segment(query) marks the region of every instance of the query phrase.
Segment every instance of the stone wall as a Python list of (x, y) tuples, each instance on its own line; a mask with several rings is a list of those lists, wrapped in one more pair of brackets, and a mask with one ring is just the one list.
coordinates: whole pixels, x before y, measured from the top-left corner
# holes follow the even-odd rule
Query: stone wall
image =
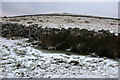
[(37, 45), (43, 49), (52, 49), (68, 51), (77, 53), (85, 55), (87, 54), (93, 55), (97, 55), (102, 57), (106, 57), (113, 58), (115, 59), (119, 57), (120, 59), (119, 53), (120, 55), (120, 45), (118, 43), (118, 39), (120, 39), (120, 33), (119, 36), (115, 36), (114, 33), (111, 33), (107, 30), (100, 30), (97, 32), (93, 31), (89, 31), (86, 29), (81, 29), (81, 30), (78, 28), (70, 28), (66, 29), (62, 28), (61, 29), (53, 28), (47, 28), (37, 27), (36, 25), (26, 26), (18, 24), (8, 23), (2, 23), (2, 36), (5, 37), (9, 38), (14, 37), (22, 37), (29, 38), (29, 41), (33, 42), (34, 41), (38, 41), (35, 43), (33, 43), (33, 45)]

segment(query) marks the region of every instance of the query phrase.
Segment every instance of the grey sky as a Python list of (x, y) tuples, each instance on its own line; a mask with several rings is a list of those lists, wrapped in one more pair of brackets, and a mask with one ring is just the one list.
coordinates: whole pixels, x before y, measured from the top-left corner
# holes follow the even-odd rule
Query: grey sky
[(20, 15), (29, 14), (27, 15), (32, 14), (48, 13), (70, 13), (77, 14), (88, 15), (99, 16), (114, 17), (118, 17), (118, 3), (116, 2), (3, 2), (2, 5), (2, 12), (3, 16), (9, 16)]

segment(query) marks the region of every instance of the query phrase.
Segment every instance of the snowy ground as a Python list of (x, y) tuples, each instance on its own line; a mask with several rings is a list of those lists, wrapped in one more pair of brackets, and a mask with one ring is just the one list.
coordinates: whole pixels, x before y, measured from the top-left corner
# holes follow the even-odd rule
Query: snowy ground
[(46, 78), (117, 78), (118, 76), (118, 62), (110, 59), (104, 58), (98, 58), (86, 56), (76, 55), (67, 55), (60, 53), (61, 54), (56, 53), (52, 54), (48, 53), (45, 53), (32, 47), (31, 44), (24, 42), (28, 39), (18, 39), (14, 40), (8, 39), (10, 40), (0, 37), (0, 45), (2, 49), (1, 66), (0, 70), (2, 71), (2, 77), (7, 77), (11, 78), (18, 77), (26, 77), (41, 78), (39, 77)]
[(62, 27), (67, 29), (67, 28), (71, 27), (72, 28), (76, 27), (81, 29), (85, 28), (83, 29), (93, 30), (93, 29), (97, 31), (100, 30), (104, 29), (105, 30), (110, 30), (111, 33), (116, 33), (117, 36), (118, 30), (118, 20), (110, 19), (104, 19), (94, 18), (84, 17), (80, 17), (64, 16), (27, 16), (25, 17), (17, 17), (7, 18), (3, 18), (2, 21), (5, 22), (17, 23), (27, 25), (27, 26), (30, 25), (34, 24), (40, 26), (45, 27), (58, 28), (62, 28)]

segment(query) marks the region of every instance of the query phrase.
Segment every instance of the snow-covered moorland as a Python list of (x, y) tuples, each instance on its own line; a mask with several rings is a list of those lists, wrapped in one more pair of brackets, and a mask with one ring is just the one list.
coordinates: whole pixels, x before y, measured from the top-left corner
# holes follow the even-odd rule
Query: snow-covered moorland
[[(34, 47), (30, 41), (28, 44), (28, 37), (30, 33), (30, 26), (28, 25), (33, 25), (35, 26), (31, 26), (33, 30), (36, 29), (37, 38), (40, 40), (38, 37), (41, 37), (40, 34), (45, 34), (46, 36), (47, 31), (49, 34), (49, 31), (45, 30), (46, 29), (50, 30), (56, 28), (62, 30), (62, 28), (68, 29), (71, 30), (71, 35), (72, 34), (76, 33), (78, 35), (76, 31), (72, 31), (73, 30), (69, 28), (72, 28), (77, 29), (79, 33), (80, 31), (76, 28), (83, 29), (87, 29), (88, 31), (85, 30), (85, 33), (94, 30), (99, 32), (99, 30), (108, 30), (111, 32), (110, 33), (107, 31), (103, 31), (105, 35), (100, 35), (101, 37), (97, 36), (97, 33), (95, 33), (96, 38), (88, 36), (85, 39), (87, 38), (92, 41), (94, 42), (95, 38), (99, 42), (99, 37), (101, 41), (105, 42), (104, 39), (105, 37), (106, 42), (110, 43), (110, 45), (107, 50), (106, 46), (108, 46), (108, 44), (106, 44), (104, 48), (100, 49), (101, 50), (105, 48), (105, 50), (103, 54), (107, 52), (109, 53), (113, 47), (113, 44), (111, 47), (111, 42), (112, 41), (117, 44), (117, 40), (119, 36), (118, 33), (118, 19), (111, 19), (99, 18), (83, 16), (47, 16), (41, 16), (37, 15), (39, 16), (25, 16), (19, 17), (21, 16), (15, 17), (3, 17), (2, 19), (2, 23), (17, 23), (19, 24), (26, 25), (21, 28), (17, 28), (22, 26), (16, 24), (12, 24), (12, 28), (10, 24), (4, 25), (3, 27), (4, 37), (0, 37), (0, 48), (2, 49), (1, 54), (2, 52), (1, 56), (0, 73), (2, 70), (2, 75), (0, 75), (0, 77), (9, 78), (18, 78), (18, 77), (22, 78), (26, 77), (33, 78), (117, 78), (118, 76), (118, 62), (115, 60), (104, 57), (93, 57), (81, 55), (70, 55), (62, 53), (56, 53), (44, 52), (38, 49), (34, 48)], [(112, 53), (116, 52), (120, 53), (118, 49), (115, 48), (117, 47), (114, 43), (114, 48)], [(58, 38), (55, 36), (53, 36), (57, 38), (52, 40), (54, 41), (53, 42), (60, 38)], [(46, 39), (46, 43), (52, 39)], [(46, 31), (41, 31), (40, 33), (38, 28), (40, 28), (40, 30), (44, 30)], [(55, 35), (59, 32), (60, 31), (56, 32), (54, 29)], [(110, 37), (110, 36), (114, 37), (115, 41)], [(109, 34), (114, 32), (116, 36), (113, 35), (113, 34)], [(21, 38), (19, 37), (23, 37), (24, 34), (25, 38)], [(96, 47), (99, 47), (97, 46), (93, 47), (97, 50)], [(109, 38), (111, 38), (110, 42), (106, 39), (110, 40)], [(67, 30), (63, 30), (63, 32), (66, 31), (67, 33)], [(86, 40), (82, 43), (87, 42)], [(42, 41), (45, 42), (45, 40)], [(66, 42), (68, 42), (67, 39)], [(69, 50), (69, 49), (70, 48), (66, 49)], [(97, 41), (96, 42), (97, 45)]]
[(7, 77), (11, 78), (16, 77), (26, 77), (41, 78), (39, 77), (46, 78), (117, 78), (118, 76), (118, 65), (117, 61), (111, 59), (103, 58), (98, 58), (86, 56), (76, 55), (67, 55), (60, 53), (61, 54), (56, 53), (52, 54), (48, 53), (45, 53), (32, 47), (33, 46), (29, 43), (26, 43), (27, 38), (26, 40), (25, 38), (13, 40), (12, 39), (8, 39), (1, 37), (0, 38), (0, 45), (2, 49), (2, 59), (1, 64), (2, 64), (0, 69), (2, 72), (2, 76), (0, 77)]
[[(83, 29), (94, 30), (96, 31), (104, 29), (105, 30), (109, 30), (111, 33), (115, 33), (115, 35), (118, 35), (119, 31), (118, 33), (118, 20), (116, 19), (110, 19), (98, 17), (93, 17), (95, 16), (88, 17), (84, 15), (79, 15), (81, 16), (69, 14), (60, 14), (54, 15), (56, 14), (43, 14), (45, 15), (29, 16), (24, 16), (12, 17), (2, 18), (2, 22), (3, 22), (7, 23), (5, 22), (16, 23), (23, 24), (28, 26), (29, 25), (35, 25), (39, 27), (42, 26), (44, 29), (44, 27), (53, 28), (64, 28), (68, 29), (69, 27), (74, 28), (76, 27), (77, 28)], [(62, 15), (63, 16), (58, 16), (56, 15)], [(66, 16), (68, 15), (73, 15), (71, 16)]]

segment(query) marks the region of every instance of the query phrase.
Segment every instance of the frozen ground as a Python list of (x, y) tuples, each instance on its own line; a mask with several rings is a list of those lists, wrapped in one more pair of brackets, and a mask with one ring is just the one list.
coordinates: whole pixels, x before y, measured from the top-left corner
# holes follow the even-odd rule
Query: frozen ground
[(2, 71), (2, 77), (7, 77), (11, 78), (16, 77), (26, 77), (41, 78), (39, 77), (48, 78), (117, 78), (118, 76), (118, 62), (114, 60), (105, 58), (98, 58), (86, 56), (78, 55), (67, 55), (60, 53), (61, 54), (56, 53), (52, 54), (48, 53), (45, 53), (32, 47), (33, 46), (29, 43), (24, 42), (28, 39), (19, 39), (13, 40), (0, 37), (0, 45), (2, 49), (1, 56), (2, 54), (1, 61), (1, 66), (0, 70)]
[(94, 18), (84, 17), (80, 17), (64, 16), (27, 16), (25, 17), (17, 17), (7, 18), (3, 18), (3, 22), (7, 22), (16, 23), (23, 24), (29, 26), (27, 25), (32, 25), (34, 24), (38, 26), (46, 27), (57, 28), (62, 28), (62, 27), (67, 29), (67, 28), (71, 27), (72, 28), (76, 27), (81, 29), (85, 28), (83, 29), (93, 30), (93, 29), (97, 31), (102, 29), (106, 30), (110, 30), (111, 33), (116, 33), (117, 36), (118, 30), (118, 20), (110, 19), (104, 19)]

